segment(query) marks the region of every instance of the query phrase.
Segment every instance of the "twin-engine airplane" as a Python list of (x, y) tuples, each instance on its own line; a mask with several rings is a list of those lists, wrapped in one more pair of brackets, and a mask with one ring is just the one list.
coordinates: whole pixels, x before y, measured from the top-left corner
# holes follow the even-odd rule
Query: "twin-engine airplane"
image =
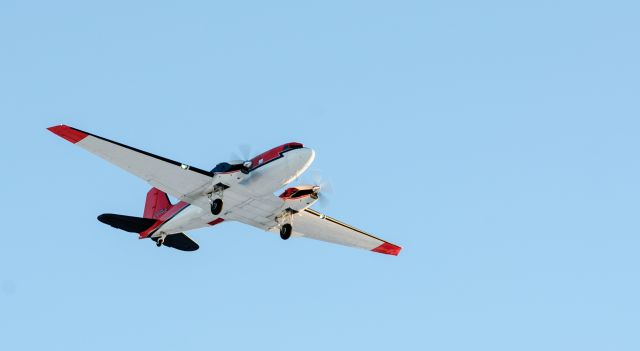
[[(310, 166), (315, 156), (314, 150), (294, 142), (276, 147), (246, 161), (223, 162), (208, 171), (162, 157), (64, 125), (47, 128), (52, 132), (148, 182), (153, 187), (147, 194), (143, 217), (137, 217), (114, 214), (101, 214), (98, 220), (113, 227), (129, 232), (138, 233), (140, 239), (149, 238), (159, 247), (163, 245), (184, 251), (195, 251), (200, 246), (186, 235), (185, 231), (216, 225), (224, 221), (236, 221), (271, 232), (279, 232), (281, 238), (286, 240), (293, 236), (310, 238), (396, 256), (402, 248), (309, 208), (320, 198), (320, 186), (297, 186), (286, 189), (278, 197), (274, 193), (296, 179)], [(167, 194), (179, 199), (178, 203), (172, 205)]]

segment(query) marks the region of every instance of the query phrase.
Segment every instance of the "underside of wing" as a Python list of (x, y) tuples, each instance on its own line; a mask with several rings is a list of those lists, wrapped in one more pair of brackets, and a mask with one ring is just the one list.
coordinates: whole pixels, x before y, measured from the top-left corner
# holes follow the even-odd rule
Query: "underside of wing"
[(144, 180), (153, 186), (179, 199), (190, 202), (190, 198), (198, 195), (212, 183), (212, 176), (210, 172), (159, 156), (89, 133), (64, 125), (47, 128), (52, 132), (65, 139), (83, 148)]
[(293, 224), (293, 230), (296, 235), (337, 244), (359, 248), (385, 254), (393, 255), (397, 256), (401, 249), (399, 246), (392, 244), (374, 236), (337, 220), (310, 209), (305, 209), (296, 215)]

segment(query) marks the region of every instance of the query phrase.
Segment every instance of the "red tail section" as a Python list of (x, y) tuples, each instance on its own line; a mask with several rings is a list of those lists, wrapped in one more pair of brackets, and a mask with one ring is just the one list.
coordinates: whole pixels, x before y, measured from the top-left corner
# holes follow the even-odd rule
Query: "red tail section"
[(147, 194), (144, 212), (143, 217), (148, 218), (156, 219), (160, 218), (162, 214), (168, 211), (172, 206), (167, 195), (167, 194), (156, 188), (152, 188)]

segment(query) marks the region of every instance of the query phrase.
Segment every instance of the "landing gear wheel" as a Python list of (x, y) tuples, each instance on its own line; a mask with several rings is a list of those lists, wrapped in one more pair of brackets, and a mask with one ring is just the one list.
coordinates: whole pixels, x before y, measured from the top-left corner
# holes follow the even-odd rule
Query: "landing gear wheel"
[(223, 201), (220, 199), (216, 199), (212, 201), (211, 206), (211, 213), (214, 215), (219, 215), (221, 212), (223, 208)]
[(285, 224), (281, 227), (280, 232), (280, 237), (284, 240), (285, 240), (289, 239), (292, 233), (292, 228), (291, 224)]
[(164, 239), (160, 238), (156, 241), (156, 246), (159, 247), (161, 247), (163, 245)]

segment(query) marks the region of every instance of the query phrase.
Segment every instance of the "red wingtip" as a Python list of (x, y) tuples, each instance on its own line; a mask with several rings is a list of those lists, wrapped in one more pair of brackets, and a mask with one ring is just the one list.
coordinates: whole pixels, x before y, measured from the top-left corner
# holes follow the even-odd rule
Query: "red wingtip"
[(88, 134), (81, 131), (75, 129), (66, 125), (58, 125), (47, 128), (48, 130), (74, 144), (84, 139)]
[(397, 256), (401, 250), (402, 248), (393, 244), (386, 242), (381, 245), (371, 250), (371, 251), (375, 252), (380, 253)]

